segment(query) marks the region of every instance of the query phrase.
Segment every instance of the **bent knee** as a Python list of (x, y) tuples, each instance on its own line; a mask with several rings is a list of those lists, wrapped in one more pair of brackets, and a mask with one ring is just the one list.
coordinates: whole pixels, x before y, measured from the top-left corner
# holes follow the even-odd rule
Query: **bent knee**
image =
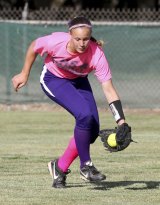
[(76, 120), (76, 126), (82, 129), (92, 129), (94, 122), (94, 118), (92, 114), (90, 113), (86, 115), (83, 115), (85, 114), (79, 115), (79, 116)]

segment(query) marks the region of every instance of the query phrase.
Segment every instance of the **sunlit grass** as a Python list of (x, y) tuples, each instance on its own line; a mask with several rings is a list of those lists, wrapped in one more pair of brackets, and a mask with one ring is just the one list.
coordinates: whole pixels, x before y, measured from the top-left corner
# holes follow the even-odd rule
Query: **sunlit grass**
[[(64, 111), (53, 110), (52, 112), (48, 111), (8, 111), (0, 111), (0, 125), (1, 129), (0, 138), (0, 204), (5, 205), (39, 205), (43, 204), (50, 205), (98, 205), (146, 205), (160, 205), (160, 128), (159, 124), (160, 120), (160, 113), (152, 112), (148, 113), (130, 112), (126, 112), (126, 117), (128, 122), (132, 127), (132, 131), (133, 139), (139, 143), (133, 143), (124, 151), (117, 153), (108, 153), (104, 148), (99, 138), (91, 148), (91, 153), (92, 159), (96, 167), (107, 175), (107, 180), (98, 184), (94, 184), (86, 183), (79, 178), (79, 158), (72, 164), (70, 168), (72, 172), (68, 175), (67, 182), (67, 188), (58, 190), (51, 187), (52, 181), (47, 169), (47, 162), (52, 159), (56, 158), (62, 154), (69, 140), (73, 133), (74, 121), (73, 117)], [(112, 117), (109, 112), (104, 112), (100, 111), (101, 128), (112, 128), (116, 125)]]

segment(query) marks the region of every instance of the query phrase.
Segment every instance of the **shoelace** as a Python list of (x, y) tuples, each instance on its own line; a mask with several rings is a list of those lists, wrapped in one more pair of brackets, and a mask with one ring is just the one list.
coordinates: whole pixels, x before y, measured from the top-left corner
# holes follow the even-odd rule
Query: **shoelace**
[(88, 166), (88, 169), (92, 171), (93, 174), (99, 174), (100, 172), (93, 166)]

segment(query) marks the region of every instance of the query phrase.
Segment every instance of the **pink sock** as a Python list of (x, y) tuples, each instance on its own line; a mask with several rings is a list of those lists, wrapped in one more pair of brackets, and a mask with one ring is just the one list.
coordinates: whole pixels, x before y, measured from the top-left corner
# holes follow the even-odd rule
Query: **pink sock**
[(70, 165), (78, 155), (78, 152), (76, 146), (74, 137), (72, 137), (68, 145), (68, 146), (63, 154), (58, 160), (58, 167), (64, 172), (66, 172), (68, 169)]

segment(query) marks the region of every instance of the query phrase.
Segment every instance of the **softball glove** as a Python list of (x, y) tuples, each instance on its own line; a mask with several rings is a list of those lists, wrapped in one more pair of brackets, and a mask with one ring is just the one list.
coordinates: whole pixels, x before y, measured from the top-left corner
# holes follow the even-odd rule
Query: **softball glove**
[(119, 126), (114, 129), (106, 129), (100, 130), (99, 135), (101, 137), (101, 141), (102, 141), (104, 146), (106, 149), (107, 150), (111, 152), (116, 152), (121, 151), (125, 149), (129, 146), (132, 141), (133, 143), (131, 132), (131, 128), (127, 123), (123, 123), (123, 124)]

